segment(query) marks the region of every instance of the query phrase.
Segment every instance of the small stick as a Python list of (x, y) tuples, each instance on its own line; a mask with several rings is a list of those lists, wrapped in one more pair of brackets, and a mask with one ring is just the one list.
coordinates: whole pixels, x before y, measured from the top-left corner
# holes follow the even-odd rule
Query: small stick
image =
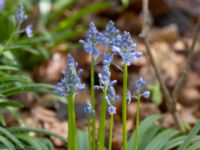
[(177, 97), (182, 86), (186, 78), (191, 66), (192, 62), (193, 55), (195, 48), (195, 46), (197, 42), (199, 33), (200, 33), (200, 18), (199, 16), (198, 20), (195, 33), (193, 38), (191, 47), (190, 48), (187, 60), (187, 65), (183, 71), (182, 72), (179, 79), (178, 80), (175, 85), (172, 95), (176, 102), (177, 98)]
[(166, 98), (167, 104), (168, 109), (172, 116), (174, 120), (175, 124), (179, 129), (184, 130), (184, 128), (181, 120), (178, 113), (177, 114), (175, 102), (171, 95), (170, 94), (166, 86), (166, 85), (161, 76), (161, 73), (156, 63), (149, 45), (148, 39), (149, 23), (149, 15), (148, 4), (148, 0), (143, 0), (143, 26), (142, 31), (140, 35), (140, 36), (143, 41), (150, 59), (150, 63), (151, 62), (157, 78), (160, 84), (164, 97)]

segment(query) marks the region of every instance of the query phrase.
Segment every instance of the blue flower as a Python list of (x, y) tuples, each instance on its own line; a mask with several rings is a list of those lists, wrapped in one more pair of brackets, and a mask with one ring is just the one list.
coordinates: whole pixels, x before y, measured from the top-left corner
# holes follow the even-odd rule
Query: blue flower
[(0, 10), (4, 9), (5, 5), (5, 0), (0, 0)]
[(146, 82), (142, 77), (138, 79), (135, 83), (135, 88), (137, 92), (139, 92), (143, 89), (144, 89), (146, 85)]
[(104, 44), (105, 44), (111, 47), (113, 42), (118, 34), (120, 34), (120, 30), (116, 28), (114, 22), (113, 21), (109, 21), (106, 27), (104, 34), (106, 38), (105, 39)]
[(112, 54), (104, 53), (103, 61), (103, 65), (106, 66), (108, 66), (112, 63), (113, 59), (113, 55)]
[(100, 83), (100, 87), (102, 87), (102, 89), (105, 85), (106, 89), (110, 83), (110, 78), (111, 72), (110, 74), (109, 67), (107, 66), (103, 66), (103, 68), (102, 72), (98, 74), (99, 79)]
[(83, 90), (85, 88), (85, 84), (82, 84), (80, 79), (76, 70), (77, 64), (74, 60), (72, 56), (69, 53), (67, 59), (68, 65), (67, 63), (67, 68), (64, 72), (63, 70), (63, 78), (58, 84), (57, 82), (56, 88), (57, 89), (55, 89), (58, 94), (62, 96), (66, 95), (67, 96), (72, 92), (76, 94), (79, 90)]
[(128, 104), (130, 104), (132, 97), (131, 91), (129, 89), (127, 92), (127, 98)]
[(142, 55), (142, 53), (138, 51), (136, 51), (136, 44), (132, 39), (130, 33), (125, 31), (123, 34), (118, 34), (115, 39), (114, 41), (113, 39), (112, 46), (112, 51), (115, 53), (120, 55), (122, 59), (122, 64), (126, 64), (129, 65), (139, 59)]
[(27, 25), (29, 26), (26, 26), (25, 30), (26, 34), (29, 38), (33, 37), (32, 30), (32, 25)]
[(114, 102), (118, 101), (119, 97), (118, 94), (117, 96), (114, 88), (113, 85), (109, 85), (107, 89), (107, 94), (106, 99), (109, 105), (114, 104)]
[(142, 96), (145, 98), (149, 98), (150, 94), (150, 91), (146, 91), (144, 92), (143, 92)]
[(111, 115), (116, 114), (116, 107), (112, 105), (111, 104), (108, 108), (108, 113)]
[(98, 57), (100, 53), (98, 48), (97, 47), (98, 44), (102, 43), (105, 39), (104, 35), (98, 31), (94, 23), (92, 22), (91, 22), (88, 30), (87, 37), (86, 41), (82, 40), (78, 41), (83, 45), (84, 50), (89, 53), (94, 57), (96, 58)]
[(84, 112), (86, 113), (87, 117), (89, 117), (95, 114), (95, 110), (93, 110), (91, 104), (89, 100), (86, 100), (85, 104), (84, 105)]
[(24, 12), (24, 8), (23, 5), (19, 5), (17, 11), (15, 15), (15, 20), (17, 24), (18, 25), (22, 23), (23, 21), (27, 19), (27, 17)]

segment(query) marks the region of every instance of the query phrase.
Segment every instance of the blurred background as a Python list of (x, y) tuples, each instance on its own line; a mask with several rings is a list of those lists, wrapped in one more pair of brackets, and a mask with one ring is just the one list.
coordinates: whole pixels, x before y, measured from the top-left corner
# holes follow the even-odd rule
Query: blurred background
[[(82, 82), (86, 83), (87, 89), (79, 93), (76, 97), (76, 102), (77, 124), (79, 129), (86, 129), (87, 119), (83, 112), (83, 105), (86, 99), (90, 99), (89, 88), (89, 83), (90, 79), (89, 72), (90, 56), (84, 52), (78, 40), (86, 38), (87, 30), (89, 24), (92, 20), (100, 31), (104, 30), (105, 25), (111, 20), (115, 22), (117, 27), (122, 31), (129, 31), (137, 44), (137, 50), (142, 51), (144, 55), (141, 60), (129, 67), (129, 89), (133, 89), (134, 81), (141, 76), (147, 80), (148, 87), (151, 91), (151, 97), (147, 100), (142, 100), (141, 109), (141, 115), (142, 119), (153, 114), (160, 113), (165, 116), (161, 123), (165, 126), (170, 127), (174, 127), (173, 121), (167, 109), (165, 98), (160, 91), (160, 87), (142, 41), (139, 37), (142, 27), (142, 0), (110, 0), (108, 1), (98, 0), (20, 0), (16, 1), (10, 0), (0, 0), (0, 64), (8, 65), (19, 68), (19, 71), (10, 72), (10, 75), (16, 75), (26, 77), (26, 82), (41, 83), (47, 83), (50, 87), (44, 91), (45, 87), (36, 90), (32, 88), (26, 92), (8, 95), (12, 101), (21, 102), (25, 107), (19, 111), (23, 124), (33, 127), (47, 129), (66, 137), (66, 124), (67, 108), (63, 103), (63, 99), (53, 94), (53, 86), (62, 78), (61, 71), (66, 67), (66, 56), (70, 51), (79, 64), (79, 68), (83, 68), (85, 71), (82, 78)], [(172, 91), (176, 82), (185, 66), (189, 50), (195, 30), (195, 26), (200, 13), (200, 0), (149, 0), (150, 17), (149, 15), (150, 24), (149, 39), (152, 52), (157, 63), (162, 73), (162, 77), (170, 91)], [(178, 97), (177, 109), (185, 123), (193, 126), (200, 117), (200, 44), (198, 40), (195, 50), (190, 71)], [(24, 33), (20, 34), (12, 40), (8, 51), (2, 52), (2, 44), (6, 42), (15, 29), (14, 15), (20, 3), (22, 3), (28, 18), (21, 26), (22, 30), (28, 24), (33, 24), (33, 37), (28, 39)], [(119, 101), (115, 118), (113, 146), (116, 150), (120, 148), (121, 138), (121, 103)], [(128, 106), (128, 131), (134, 130), (134, 124), (136, 108), (136, 104), (133, 100)], [(111, 67), (112, 75), (112, 79), (118, 80), (117, 87), (117, 92), (121, 98), (122, 92), (122, 72), (114, 66)], [(4, 112), (8, 126), (13, 126), (17, 125), (16, 119), (6, 111)], [(98, 91), (96, 95), (97, 117), (102, 94), (102, 93)], [(96, 76), (95, 83), (98, 84), (98, 73), (101, 72), (101, 64), (97, 64), (95, 72)], [(19, 87), (25, 83), (19, 80), (14, 83), (0, 88), (3, 90), (7, 87), (15, 85)], [(63, 144), (59, 140), (53, 139), (55, 146), (62, 148)]]

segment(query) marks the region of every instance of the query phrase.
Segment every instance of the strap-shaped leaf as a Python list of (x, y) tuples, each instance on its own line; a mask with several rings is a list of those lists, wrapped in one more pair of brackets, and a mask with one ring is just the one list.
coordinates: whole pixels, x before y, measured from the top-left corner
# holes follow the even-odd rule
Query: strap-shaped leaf
[(0, 135), (0, 142), (4, 144), (5, 146), (11, 150), (16, 150), (14, 145), (7, 139), (4, 137)]
[(19, 70), (20, 69), (12, 66), (3, 65), (0, 65), (0, 71), (3, 70), (16, 71), (17, 71)]
[[(157, 121), (157, 120), (162, 118), (162, 116), (160, 115), (153, 115), (148, 117), (140, 124), (139, 129), (139, 136), (138, 141), (140, 146), (141, 140), (142, 142), (142, 137), (145, 135), (146, 131), (150, 129), (154, 122)], [(128, 142), (128, 150), (132, 150), (134, 149), (134, 145), (135, 133), (133, 132)]]
[(54, 133), (47, 130), (41, 129), (28, 128), (22, 127), (16, 127), (14, 128), (8, 128), (8, 129), (11, 133), (15, 133), (30, 132), (41, 133), (45, 135), (52, 136), (57, 138), (64, 142), (66, 142), (66, 139), (59, 135)]
[(23, 107), (23, 105), (17, 102), (11, 101), (0, 101), (0, 108), (10, 107), (21, 108)]
[(78, 146), (78, 150), (88, 150), (89, 149), (88, 140), (88, 131), (82, 131), (78, 130), (77, 134)]
[(195, 143), (189, 146), (188, 146), (187, 150), (199, 150), (200, 148), (200, 141), (199, 141)]
[(170, 129), (167, 129), (157, 135), (156, 137), (152, 139), (146, 147), (145, 150), (161, 150), (165, 143), (174, 136), (178, 133), (178, 131)]
[(152, 125), (145, 133), (143, 136), (138, 149), (140, 150), (144, 150), (145, 148), (151, 140), (155, 137), (156, 137), (156, 134), (160, 131), (162, 127), (157, 125)]
[(41, 141), (37, 138), (28, 136), (29, 135), (23, 134), (19, 134), (17, 135), (16, 135), (19, 139), (27, 143), (31, 146), (36, 150), (48, 150), (48, 147)]
[(1, 134), (6, 136), (7, 138), (18, 146), (23, 149), (24, 147), (22, 143), (12, 134), (6, 129), (1, 127), (0, 128), (0, 132)]
[(180, 145), (181, 144), (182, 144), (186, 136), (181, 136), (177, 137), (169, 141), (163, 146), (162, 150), (169, 150)]
[(55, 150), (54, 146), (50, 140), (46, 138), (41, 138), (45, 144), (46, 146), (47, 144), (48, 150)]
[(185, 150), (186, 148), (189, 144), (192, 138), (196, 136), (200, 129), (200, 122), (199, 120), (191, 130), (189, 134), (187, 136), (184, 141), (180, 146), (178, 149), (179, 150)]
[(50, 92), (51, 90), (51, 93), (54, 89), (54, 86), (47, 84), (39, 84), (31, 83), (33, 84), (28, 84), (22, 85), (18, 87), (15, 87), (4, 90), (2, 93), (7, 96), (15, 95), (16, 94), (30, 91), (35, 92)]

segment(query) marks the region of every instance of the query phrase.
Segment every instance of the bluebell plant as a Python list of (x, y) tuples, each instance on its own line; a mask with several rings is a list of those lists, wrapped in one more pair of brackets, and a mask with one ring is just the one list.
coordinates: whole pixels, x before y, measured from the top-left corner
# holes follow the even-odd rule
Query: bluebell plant
[[(68, 149), (70, 149), (77, 150), (77, 146), (76, 129), (75, 112), (74, 99), (77, 92), (84, 89), (85, 88), (85, 84), (82, 83), (79, 77), (79, 74), (76, 68), (78, 65), (70, 54), (68, 54), (67, 61), (67, 67), (63, 72), (63, 77), (61, 81), (56, 85), (56, 91), (58, 94), (67, 98), (68, 106), (68, 145)], [(90, 107), (87, 107), (87, 111), (88, 109)]]
[(150, 96), (150, 92), (147, 90), (146, 89), (146, 81), (142, 78), (138, 78), (140, 79), (136, 80), (135, 85), (135, 95), (137, 99), (137, 104), (136, 119), (135, 135), (134, 150), (138, 150), (138, 143), (139, 129), (139, 125), (140, 117), (139, 119), (140, 113), (140, 103), (141, 97), (148, 98)]
[[(109, 142), (108, 149), (111, 150), (112, 148), (112, 132), (113, 128), (114, 116), (117, 112), (116, 107), (116, 103), (120, 97), (116, 93), (114, 86), (117, 82), (116, 80), (111, 80), (111, 76), (110, 67), (114, 62), (114, 56), (118, 54), (121, 58), (121, 64), (123, 67), (123, 82), (122, 105), (122, 122), (123, 144), (123, 149), (127, 150), (127, 139), (126, 122), (127, 116), (126, 111), (127, 107), (127, 103), (130, 103), (132, 96), (131, 91), (127, 90), (128, 80), (128, 68), (131, 64), (140, 59), (143, 53), (136, 50), (136, 44), (133, 40), (129, 32), (122, 32), (116, 28), (114, 22), (110, 21), (103, 32), (98, 31), (98, 30), (93, 22), (90, 23), (88, 31), (86, 40), (81, 40), (79, 41), (83, 46), (84, 51), (90, 54), (92, 59), (90, 67), (90, 71), (91, 101), (87, 100), (84, 106), (84, 111), (88, 118), (88, 126), (89, 150), (104, 150), (106, 111), (110, 116), (110, 123)], [(68, 100), (69, 110), (68, 115), (69, 122), (68, 145), (68, 149), (76, 149), (78, 145), (72, 144), (76, 139), (75, 119), (74, 102), (74, 97), (78, 91), (84, 89), (85, 85), (81, 83), (78, 73), (76, 70), (77, 64), (74, 60), (71, 55), (68, 55), (68, 62), (67, 68), (63, 73), (63, 79), (58, 83), (56, 87), (56, 91), (62, 96), (66, 96)], [(148, 98), (150, 95), (150, 91), (144, 91), (146, 83), (141, 77), (135, 84), (135, 94), (138, 98), (137, 105), (138, 103), (136, 118), (136, 130), (137, 134), (136, 138), (135, 145), (137, 145), (138, 128), (139, 125), (140, 97)], [(98, 138), (96, 137), (95, 112), (95, 88), (103, 90), (103, 98), (101, 104), (100, 122), (99, 129)], [(95, 66), (96, 62), (100, 55), (104, 55), (102, 61), (103, 67), (102, 72), (98, 74), (99, 80), (99, 85), (97, 86), (94, 85), (94, 76)], [(97, 47), (100, 45), (107, 48), (107, 52), (103, 52)], [(92, 118), (92, 127), (90, 130), (90, 118)], [(31, 36), (33, 32), (25, 31)]]
[(90, 118), (95, 115), (95, 111), (92, 107), (91, 102), (90, 104), (90, 100), (86, 100), (85, 104), (84, 105), (84, 111), (87, 116), (88, 120), (88, 138), (89, 144), (88, 142), (89, 146), (89, 150), (92, 150), (92, 145), (91, 140), (92, 142), (91, 135), (90, 122)]
[[(91, 104), (93, 109), (95, 109), (95, 97), (94, 80), (95, 66), (96, 60), (98, 57), (100, 53), (99, 48), (98, 50), (97, 46), (104, 41), (104, 35), (100, 32), (97, 29), (94, 23), (92, 21), (89, 26), (89, 28), (87, 34), (87, 39), (85, 40), (81, 40), (79, 41), (83, 46), (84, 51), (90, 54), (92, 58), (91, 64), (90, 67), (90, 84), (91, 90), (90, 88), (91, 100)], [(96, 120), (94, 114), (92, 117), (92, 140), (93, 138), (92, 145), (92, 149), (95, 149), (96, 147), (95, 138), (96, 140), (96, 124), (95, 126)]]

